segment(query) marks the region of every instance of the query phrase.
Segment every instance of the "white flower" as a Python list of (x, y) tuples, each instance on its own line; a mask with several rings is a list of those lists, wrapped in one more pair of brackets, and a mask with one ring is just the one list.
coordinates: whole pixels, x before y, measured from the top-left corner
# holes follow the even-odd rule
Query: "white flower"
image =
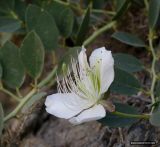
[(58, 86), (58, 93), (48, 96), (45, 102), (47, 112), (60, 118), (64, 118), (69, 120), (72, 124), (78, 124), (89, 121), (101, 119), (101, 118), (105, 117), (106, 113), (106, 112), (103, 106), (100, 102), (100, 101), (103, 97), (103, 95), (108, 89), (112, 82), (114, 78), (114, 60), (112, 56), (111, 51), (107, 51), (104, 47), (97, 49), (93, 51), (89, 59), (89, 63), (88, 65), (87, 57), (85, 51), (86, 51), (83, 47), (82, 49), (78, 56), (78, 61), (72, 60), (72, 65), (73, 77), (70, 72), (69, 70), (68, 72), (68, 76), (64, 77), (61, 84), (59, 80), (57, 80)]

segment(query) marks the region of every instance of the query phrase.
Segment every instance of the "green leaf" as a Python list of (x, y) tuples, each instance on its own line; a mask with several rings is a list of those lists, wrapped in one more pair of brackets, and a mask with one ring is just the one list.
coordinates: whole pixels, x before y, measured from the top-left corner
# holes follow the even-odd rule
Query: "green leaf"
[[(137, 118), (128, 118), (120, 116), (107, 112), (106, 117), (98, 121), (101, 123), (107, 126), (115, 128), (118, 127), (124, 127), (132, 125), (132, 124), (138, 120)], [(129, 114), (138, 114), (137, 110), (135, 110), (137, 109), (133, 107), (126, 104), (119, 103), (115, 103), (115, 105), (116, 111)]]
[(78, 32), (76, 41), (76, 45), (82, 45), (85, 39), (85, 37), (88, 31), (90, 19), (90, 8), (89, 6), (86, 12), (83, 20), (80, 27)]
[(134, 35), (129, 33), (123, 32), (116, 32), (111, 36), (114, 38), (126, 44), (136, 47), (145, 47), (146, 45), (145, 44), (141, 39)]
[(116, 11), (120, 10), (122, 8), (120, 7), (124, 7), (123, 6), (127, 0), (122, 0), (118, 1), (120, 0), (115, 0), (115, 7)]
[(52, 2), (46, 3), (45, 7), (44, 5), (45, 10), (46, 10), (51, 14), (55, 21), (58, 27), (60, 20), (59, 14), (64, 10), (68, 8), (69, 8), (69, 7), (59, 3), (55, 1), (50, 1)]
[(16, 4), (14, 10), (19, 19), (22, 19), (20, 20), (25, 21), (25, 14), (27, 7), (27, 2), (25, 1), (20, 0), (16, 0)]
[(122, 16), (127, 9), (129, 4), (129, 0), (116, 0), (116, 3), (117, 11), (114, 17), (113, 16), (113, 20), (115, 20), (119, 18), (121, 17), (119, 16)]
[(93, 3), (93, 8), (96, 9), (103, 9), (101, 8), (105, 7), (105, 1), (107, 0), (94, 0)]
[(0, 79), (2, 78), (3, 68), (2, 70), (2, 65), (0, 63)]
[[(105, 7), (106, 5), (106, 0), (93, 0), (92, 3), (92, 8), (95, 9), (101, 9)], [(89, 5), (91, 1), (89, 0), (85, 0), (87, 1), (84, 1), (85, 6), (88, 6)]]
[(144, 7), (145, 5), (144, 6), (144, 1), (136, 0), (132, 0), (132, 5), (134, 5), (138, 7)]
[(137, 93), (140, 89), (140, 84), (139, 82), (132, 74), (128, 73), (125, 71), (119, 69), (115, 69), (115, 77), (114, 81), (111, 86), (110, 88), (111, 92), (114, 92), (119, 94), (130, 95), (137, 94)]
[(21, 57), (24, 65), (29, 74), (32, 78), (36, 78), (40, 77), (41, 74), (43, 69), (44, 61), (44, 48), (42, 43), (38, 35), (33, 31), (29, 33), (28, 34), (25, 38), (21, 46), (21, 50), (20, 51), (21, 53)]
[(2, 79), (5, 83), (5, 84), (11, 88), (19, 88), (23, 83), (25, 75), (24, 67), (21, 60), (19, 50), (14, 44), (8, 41), (4, 45), (0, 50), (0, 59), (2, 66), (3, 70), (3, 74)]
[(25, 104), (22, 109), (22, 112), (24, 112), (28, 111), (29, 107), (30, 108), (36, 103), (40, 100), (45, 96), (46, 96), (47, 93), (43, 92), (40, 92), (36, 94), (29, 99)]
[(68, 66), (68, 64), (69, 66), (71, 62), (71, 58), (75, 58), (76, 57), (77, 59), (77, 55), (78, 53), (81, 49), (81, 47), (73, 47), (69, 49), (64, 55), (59, 62), (58, 74), (59, 73), (63, 72), (62, 71), (62, 65), (65, 64)]
[(74, 16), (72, 10), (68, 8), (64, 10), (63, 10), (59, 16), (61, 20), (60, 21), (59, 25), (59, 29), (61, 33), (64, 37), (69, 37), (72, 32), (74, 20)]
[(15, 0), (0, 0), (0, 12), (7, 13), (8, 13), (12, 10), (14, 9), (15, 4)]
[(59, 33), (55, 22), (53, 18), (49, 13), (37, 6), (31, 5), (29, 5), (26, 11), (26, 19), (27, 27), (29, 31), (34, 30), (40, 37), (44, 45), (45, 49), (50, 50), (56, 49), (58, 45), (58, 43)]
[(159, 106), (155, 108), (149, 120), (152, 125), (159, 127), (160, 125), (160, 104)]
[(20, 21), (15, 19), (11, 18), (0, 17), (0, 32), (13, 32), (17, 30), (21, 27), (21, 25)]
[(44, 8), (51, 14), (54, 19), (59, 30), (62, 36), (67, 37), (69, 37), (71, 35), (73, 27), (74, 21), (74, 15), (72, 11), (69, 7), (54, 1), (53, 1), (49, 3), (47, 3), (47, 4)]
[(77, 33), (79, 29), (79, 26), (78, 21), (76, 17), (74, 17), (74, 21), (73, 28), (72, 32), (71, 37), (76, 38), (77, 37)]
[(116, 68), (118, 68), (128, 72), (134, 72), (141, 71), (143, 69), (143, 65), (141, 63), (138, 59), (131, 55), (120, 53), (115, 54), (113, 55), (115, 63)]
[(155, 96), (159, 98), (160, 101), (160, 80), (158, 80), (155, 88)]
[(149, 26), (152, 30), (154, 28), (157, 22), (159, 16), (160, 10), (160, 0), (150, 0), (149, 7), (149, 12), (148, 16), (149, 22)]
[(3, 125), (4, 113), (3, 108), (1, 102), (0, 105), (0, 137), (2, 135)]

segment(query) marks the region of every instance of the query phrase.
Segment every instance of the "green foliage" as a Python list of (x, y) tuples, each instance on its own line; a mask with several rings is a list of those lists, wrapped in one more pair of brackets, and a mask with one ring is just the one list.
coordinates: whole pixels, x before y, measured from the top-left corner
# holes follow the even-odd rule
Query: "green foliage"
[(116, 11), (119, 11), (127, 1), (128, 0), (122, 0), (118, 1), (120, 0), (115, 0), (115, 5)]
[(152, 125), (159, 127), (160, 125), (160, 105), (157, 107), (156, 107), (152, 113), (152, 114), (149, 120)]
[[(134, 73), (146, 69), (138, 59), (131, 55), (119, 53), (113, 54), (115, 65), (115, 78), (107, 94), (113, 93), (131, 96), (131, 95), (136, 94), (141, 90), (149, 94), (152, 99), (152, 106), (156, 109), (154, 109), (150, 119), (151, 125), (160, 126), (160, 107), (158, 106), (160, 99), (160, 92), (159, 72), (156, 68), (155, 65), (159, 58), (159, 53), (157, 45), (157, 40), (159, 36), (157, 27), (160, 8), (160, 0), (141, 1), (137, 0), (114, 0), (116, 1), (100, 0), (74, 1), (51, 0), (0, 0), (0, 30), (2, 39), (7, 40), (3, 35), (9, 34), (18, 46), (24, 36), (20, 49), (11, 42), (7, 42), (2, 46), (5, 41), (1, 41), (0, 58), (0, 76), (2, 84), (3, 83), (7, 85), (0, 89), (13, 97), (19, 102), (16, 108), (3, 119), (3, 109), (0, 103), (0, 134), (1, 134), (4, 122), (13, 117), (23, 108), (22, 112), (25, 112), (46, 95), (44, 88), (48, 88), (54, 83), (55, 73), (58, 73), (58, 76), (63, 76), (62, 72), (65, 74), (71, 64), (71, 58), (77, 57), (78, 53), (81, 49), (79, 46), (83, 45), (87, 46), (100, 35), (104, 32), (107, 41), (102, 40), (103, 45), (112, 37), (120, 41), (125, 44), (133, 46), (134, 51), (139, 52), (134, 47), (143, 47), (147, 49), (144, 51), (152, 61), (152, 62), (147, 69), (151, 74), (151, 87), (146, 87), (151, 91), (145, 91), (145, 89), (141, 89), (139, 81), (135, 78)], [(132, 124), (137, 120), (133, 114), (138, 114), (135, 108), (125, 104), (115, 103), (116, 108), (116, 112), (110, 113), (108, 111), (106, 117), (99, 122), (112, 127), (124, 127)], [(129, 33), (117, 31), (120, 28), (134, 32), (128, 18), (132, 17), (132, 10), (140, 9), (141, 8), (142, 15), (135, 14), (132, 25), (140, 25), (137, 23), (141, 22), (140, 26), (136, 32), (141, 28), (147, 30), (145, 22), (148, 22), (149, 26), (147, 33), (140, 33), (139, 36), (144, 35), (145, 42), (135, 35)], [(55, 53), (55, 56), (61, 57), (58, 61), (56, 57), (54, 63), (58, 64), (58, 69), (56, 64), (54, 69), (43, 79), (40, 78), (43, 72), (45, 51), (50, 51)], [(21, 88), (25, 77), (25, 70), (35, 81), (36, 84), (38, 78), (37, 88), (33, 87), (34, 88), (19, 101), (20, 94), (18, 92), (17, 88)], [(130, 5), (131, 7), (131, 13), (129, 12), (127, 16), (123, 16)], [(149, 115), (144, 116), (145, 115), (137, 115), (141, 118), (147, 119)], [(122, 112), (120, 116), (116, 114), (117, 111)], [(148, 14), (148, 21), (146, 21), (146, 11)], [(13, 89), (17, 89), (17, 96), (15, 92)], [(135, 20), (135, 16), (141, 17)], [(111, 35), (114, 29), (116, 32)], [(97, 42), (92, 45), (97, 46)], [(6, 88), (12, 88), (11, 91)], [(122, 113), (125, 113), (129, 115), (123, 115)], [(88, 39), (85, 38), (88, 34)], [(4, 32), (10, 32), (5, 34)]]
[(1, 136), (3, 128), (3, 123), (4, 113), (3, 108), (1, 102), (0, 104), (0, 136)]
[(154, 28), (157, 22), (160, 12), (160, 0), (150, 0), (149, 7), (149, 12), (148, 16), (149, 22), (149, 26), (152, 30)]
[(69, 9), (65, 9), (61, 12), (59, 17), (60, 17), (59, 29), (61, 33), (64, 37), (69, 37), (72, 32), (74, 20), (74, 18), (72, 10), (68, 8)]
[(53, 18), (49, 13), (37, 6), (33, 5), (29, 5), (26, 11), (26, 20), (28, 31), (34, 30), (40, 37), (43, 43), (46, 50), (52, 50), (57, 48), (58, 44), (59, 33), (55, 22)]
[(134, 35), (129, 33), (123, 32), (116, 32), (111, 36), (114, 38), (126, 44), (136, 47), (145, 47), (146, 45), (145, 44), (141, 39)]
[[(120, 127), (124, 127), (132, 125), (132, 124), (138, 120), (137, 118), (129, 118), (121, 116), (118, 116), (114, 114), (107, 112), (106, 117), (100, 120), (99, 122), (100, 122), (105, 125), (111, 127), (115, 128)], [(135, 110), (137, 109), (133, 107), (126, 104), (119, 103), (115, 103), (115, 107), (116, 111), (128, 114), (138, 114), (137, 110)]]
[(0, 59), (2, 66), (3, 70), (3, 74), (2, 79), (6, 84), (8, 86), (11, 88), (19, 88), (22, 84), (24, 80), (25, 74), (24, 69), (20, 56), (19, 50), (14, 44), (10, 42), (6, 42), (2, 48), (0, 50)]
[(51, 14), (55, 21), (57, 25), (58, 26), (60, 22), (60, 18), (61, 20), (60, 15), (64, 10), (70, 8), (68, 6), (61, 4), (55, 1), (51, 1), (51, 2), (45, 4), (44, 9), (46, 10)]
[(122, 69), (123, 70), (127, 72), (137, 72), (142, 70), (143, 69), (143, 65), (142, 64), (138, 59), (133, 56), (128, 54), (118, 53), (113, 55), (115, 63), (116, 68)]
[(18, 0), (16, 0), (16, 4), (14, 10), (14, 11), (18, 18), (19, 19), (22, 21), (25, 21), (25, 13), (27, 8), (27, 4), (26, 1)]
[(0, 79), (2, 78), (3, 68), (2, 70), (2, 65), (0, 63)]
[(158, 97), (160, 101), (160, 81), (158, 79), (155, 89), (155, 93), (156, 97)]
[(74, 15), (71, 9), (70, 8), (70, 7), (63, 5), (54, 1), (51, 2), (46, 4), (46, 6), (44, 8), (51, 14), (54, 19), (59, 30), (62, 36), (67, 37), (69, 37), (72, 32), (74, 21)]
[(58, 73), (61, 73), (62, 72), (62, 68), (63, 64), (68, 65), (66, 66), (70, 65), (71, 61), (71, 59), (77, 57), (78, 53), (81, 49), (81, 47), (80, 47), (76, 46), (78, 47), (73, 47), (68, 50), (61, 59), (59, 63)]
[(103, 6), (104, 8), (105, 0), (93, 0), (93, 8), (96, 9), (101, 9)]
[(111, 92), (114, 92), (120, 94), (130, 95), (137, 94), (137, 93), (140, 89), (140, 84), (139, 82), (132, 74), (128, 73), (125, 71), (119, 69), (115, 69), (115, 78), (113, 83), (110, 88)]
[(0, 32), (13, 32), (17, 30), (21, 27), (21, 25), (20, 21), (12, 18), (0, 17)]
[(29, 33), (28, 34), (25, 38), (21, 46), (20, 51), (22, 60), (25, 67), (27, 71), (31, 77), (36, 79), (36, 78), (40, 77), (41, 74), (43, 69), (44, 61), (44, 48), (42, 43), (38, 35), (33, 31)]
[(0, 0), (0, 12), (7, 13), (14, 9), (15, 1), (16, 0)]
[(91, 1), (92, 3), (93, 7), (92, 5), (93, 9), (101, 9), (105, 6), (105, 2), (108, 0), (88, 0), (84, 1), (84, 2), (87, 7)]
[(113, 20), (115, 20), (121, 17), (127, 9), (129, 4), (129, 0), (116, 0), (116, 6), (117, 8), (115, 16), (114, 15)]
[(90, 20), (90, 9), (89, 6), (86, 12), (83, 20), (80, 27), (78, 32), (76, 41), (76, 45), (82, 45), (84, 40), (85, 40), (85, 36), (88, 31), (89, 24)]
[(22, 112), (24, 112), (24, 113), (28, 111), (29, 107), (30, 108), (40, 100), (45, 96), (46, 96), (46, 93), (44, 92), (40, 92), (34, 95), (27, 101), (23, 107)]

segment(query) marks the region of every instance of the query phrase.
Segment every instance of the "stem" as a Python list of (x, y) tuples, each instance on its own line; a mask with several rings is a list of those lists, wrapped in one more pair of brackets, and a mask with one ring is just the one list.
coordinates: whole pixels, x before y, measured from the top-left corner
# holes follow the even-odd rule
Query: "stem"
[[(21, 109), (30, 98), (37, 92), (37, 88), (36, 87), (32, 89), (21, 101), (14, 110), (5, 117), (3, 121), (5, 122), (16, 115)], [(45, 85), (52, 79), (55, 74), (57, 70), (57, 66), (56, 66), (47, 77), (38, 84), (37, 87), (40, 89)]]
[(70, 5), (68, 4), (70, 3), (59, 0), (53, 0), (56, 2), (63, 5), (68, 6)]
[(47, 77), (38, 84), (38, 88), (42, 88), (42, 87), (50, 82), (55, 74), (56, 74), (57, 68), (57, 66), (55, 67), (54, 68)]
[(89, 38), (85, 40), (83, 45), (86, 46), (92, 42), (95, 38), (104, 32), (108, 30), (114, 26), (116, 22), (117, 21), (111, 21), (111, 22), (107, 24), (93, 33)]
[(147, 11), (148, 13), (149, 7), (148, 0), (144, 0), (144, 3)]
[(101, 13), (105, 14), (114, 15), (117, 13), (113, 11), (109, 11), (98, 9), (92, 9), (91, 11), (94, 13)]
[(19, 20), (18, 16), (14, 11), (10, 11), (11, 16), (15, 19)]
[(19, 89), (20, 88), (16, 88), (16, 92), (18, 96), (18, 97), (22, 98), (22, 95)]
[(116, 111), (111, 113), (115, 115), (116, 115), (127, 118), (134, 118), (147, 119), (147, 121), (150, 117), (149, 116), (151, 115), (145, 114), (141, 115), (139, 114), (130, 114)]
[(11, 92), (6, 89), (2, 87), (1, 86), (0, 90), (5, 93), (9, 95), (11, 97), (15, 99), (15, 100), (20, 102), (22, 100), (20, 98)]
[(24, 98), (13, 111), (6, 116), (3, 121), (5, 122), (16, 115), (19, 111), (29, 99), (31, 97), (36, 93), (37, 89), (32, 89), (34, 90), (30, 91), (30, 93), (26, 96)]
[(38, 86), (38, 79), (36, 77), (34, 80), (34, 87), (37, 88)]
[(156, 100), (155, 99), (154, 92), (156, 81), (157, 75), (156, 74), (155, 67), (156, 61), (157, 59), (156, 54), (153, 47), (153, 33), (151, 29), (149, 32), (149, 45), (152, 56), (153, 57), (152, 62), (151, 69), (152, 77), (152, 81), (150, 90), (151, 94), (152, 104), (154, 104)]

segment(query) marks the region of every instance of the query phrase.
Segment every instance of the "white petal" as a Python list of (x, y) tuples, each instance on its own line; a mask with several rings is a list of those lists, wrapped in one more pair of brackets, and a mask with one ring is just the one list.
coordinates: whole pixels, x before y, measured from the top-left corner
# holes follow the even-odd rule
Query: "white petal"
[(72, 93), (56, 93), (58, 94), (54, 94), (49, 96), (47, 96), (46, 102), (45, 100), (46, 110), (47, 112), (60, 118), (63, 118), (68, 119), (76, 115), (85, 109), (90, 107), (90, 106), (94, 104), (92, 104), (88, 101), (84, 99), (80, 98), (76, 95)]
[(99, 62), (100, 70), (100, 80), (101, 86), (100, 84), (101, 90), (101, 94), (107, 91), (112, 82), (113, 82), (114, 78), (114, 60), (112, 56), (111, 51), (106, 50), (105, 47), (101, 47), (103, 48), (99, 48), (93, 51), (89, 59), (90, 63), (90, 67), (93, 68), (94, 68), (97, 63), (98, 62)]
[(83, 46), (82, 49), (78, 56), (78, 60), (80, 68), (82, 71), (86, 71), (87, 67), (88, 69), (89, 67), (87, 59), (86, 50)]
[(87, 90), (88, 91), (91, 93), (94, 93), (95, 92), (94, 89), (92, 82), (89, 77), (88, 74), (90, 72), (90, 68), (87, 60), (86, 50), (82, 45), (82, 49), (78, 56), (78, 60), (79, 66), (80, 70), (79, 68), (79, 73), (81, 81), (85, 86), (85, 87)]
[(71, 122), (71, 123), (76, 125), (78, 124), (82, 124), (80, 123), (91, 121), (100, 119), (106, 116), (106, 112), (103, 106), (99, 104), (97, 105), (96, 105), (86, 110), (85, 110), (76, 117), (74, 117), (68, 120)]

